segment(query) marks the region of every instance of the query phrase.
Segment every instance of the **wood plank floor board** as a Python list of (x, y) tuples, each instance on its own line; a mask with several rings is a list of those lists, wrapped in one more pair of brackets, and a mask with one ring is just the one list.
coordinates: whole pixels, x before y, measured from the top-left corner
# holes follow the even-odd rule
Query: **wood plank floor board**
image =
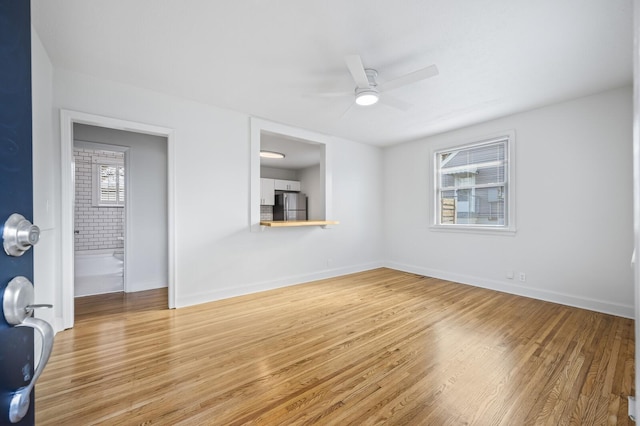
[(337, 425), (552, 424), (631, 424), (626, 415), (628, 395), (633, 394), (634, 327), (631, 320), (382, 268), (337, 278), (263, 292), (176, 310), (166, 310), (166, 290), (76, 299), (76, 328), (58, 333), (49, 366), (41, 378), (36, 392), (37, 424), (254, 425)]

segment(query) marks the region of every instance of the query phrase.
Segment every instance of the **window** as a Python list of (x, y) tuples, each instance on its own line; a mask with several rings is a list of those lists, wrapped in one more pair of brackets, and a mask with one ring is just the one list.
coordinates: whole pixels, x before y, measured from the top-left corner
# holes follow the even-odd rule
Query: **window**
[(513, 134), (481, 142), (442, 150), (434, 151), (435, 171), (435, 195), (434, 199), (435, 215), (435, 227), (457, 229), (480, 229), (515, 230), (513, 216), (513, 195), (511, 191), (513, 186), (512, 169)]
[(122, 161), (115, 160), (104, 158), (93, 158), (93, 206), (100, 206), (123, 207), (125, 198), (125, 176), (124, 165)]

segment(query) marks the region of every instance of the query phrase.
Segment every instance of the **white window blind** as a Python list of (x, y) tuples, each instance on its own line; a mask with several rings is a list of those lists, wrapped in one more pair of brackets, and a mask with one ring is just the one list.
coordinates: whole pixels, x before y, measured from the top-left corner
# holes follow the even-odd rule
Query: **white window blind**
[(120, 207), (124, 206), (125, 198), (125, 171), (123, 161), (113, 161), (112, 159), (98, 158), (94, 158), (93, 163), (93, 206), (107, 206)]

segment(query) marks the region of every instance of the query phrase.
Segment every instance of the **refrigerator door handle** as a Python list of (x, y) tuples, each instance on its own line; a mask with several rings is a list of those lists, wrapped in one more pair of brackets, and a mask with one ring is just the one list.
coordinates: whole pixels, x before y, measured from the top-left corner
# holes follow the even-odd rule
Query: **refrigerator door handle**
[(288, 220), (288, 216), (289, 200), (287, 195), (285, 193), (284, 196), (284, 201), (285, 205), (284, 206), (284, 220), (286, 221)]

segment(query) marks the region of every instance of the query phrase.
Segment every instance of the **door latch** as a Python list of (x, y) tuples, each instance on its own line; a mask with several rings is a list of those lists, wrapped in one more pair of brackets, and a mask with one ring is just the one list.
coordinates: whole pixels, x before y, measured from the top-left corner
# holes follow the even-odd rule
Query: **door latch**
[(35, 225), (18, 213), (14, 213), (5, 221), (3, 232), (3, 246), (6, 253), (11, 256), (18, 257), (39, 241), (40, 231), (39, 227)]
[(31, 327), (41, 335), (42, 341), (42, 346), (40, 360), (28, 385), (22, 387), (13, 392), (9, 409), (9, 419), (13, 424), (18, 422), (27, 414), (30, 403), (30, 394), (48, 361), (52, 351), (55, 333), (50, 324), (44, 320), (31, 317), (35, 308), (52, 307), (52, 305), (34, 305), (34, 286), (26, 277), (18, 276), (10, 281), (4, 291), (2, 303), (5, 319), (10, 325), (18, 327)]

